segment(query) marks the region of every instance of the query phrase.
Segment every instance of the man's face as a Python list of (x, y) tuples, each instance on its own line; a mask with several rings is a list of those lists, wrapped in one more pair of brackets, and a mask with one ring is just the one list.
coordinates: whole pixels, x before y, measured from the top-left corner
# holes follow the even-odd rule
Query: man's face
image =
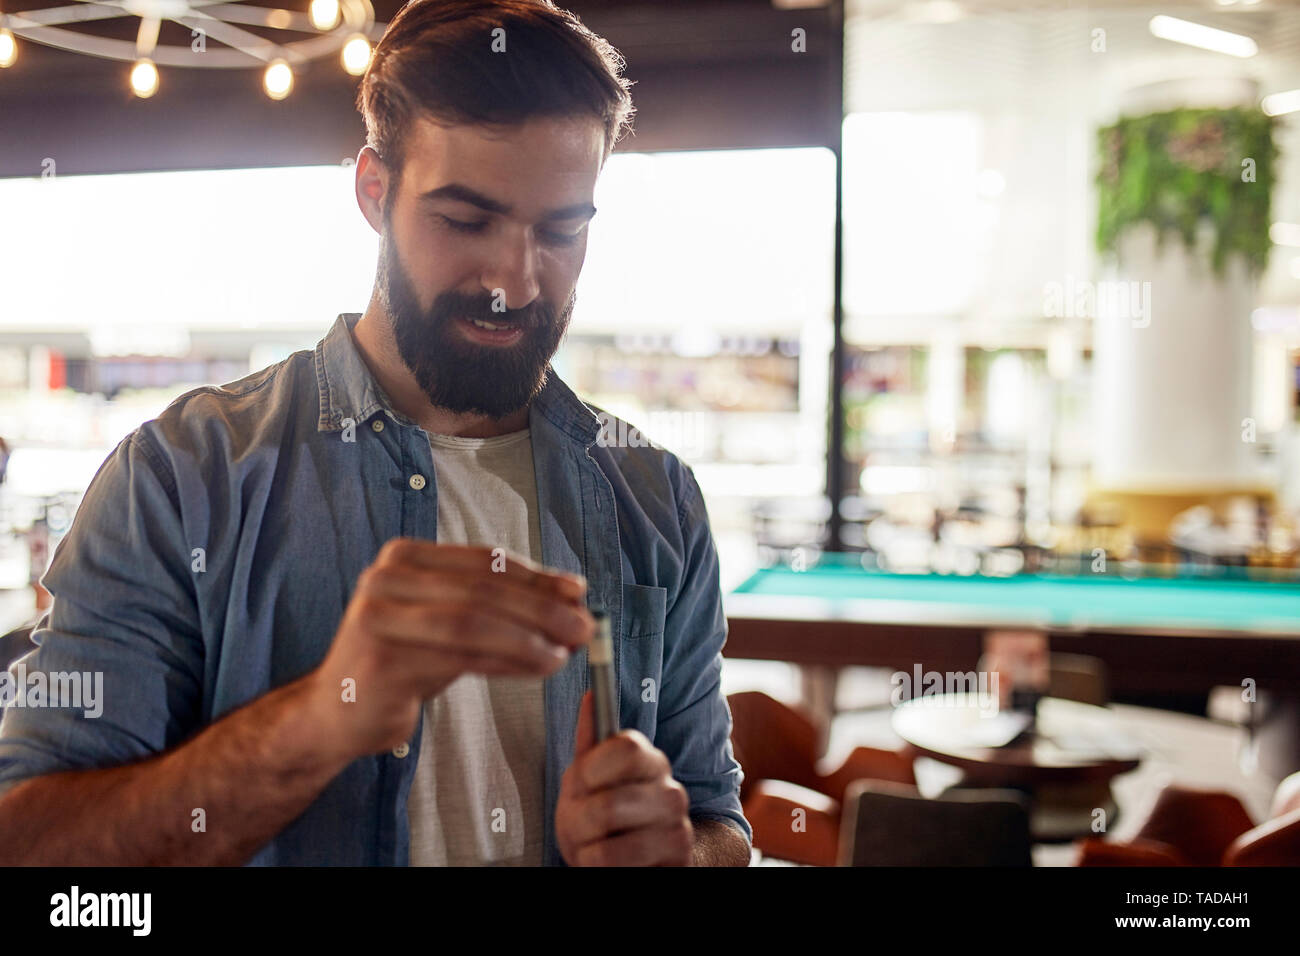
[(384, 202), (378, 285), (399, 353), (432, 404), (456, 412), (503, 418), (530, 403), (544, 384), (546, 368), (567, 329), (575, 299), (575, 288), (584, 258), (595, 183), (603, 161), (603, 128), (595, 118), (546, 118), (497, 131), (468, 126), (442, 127), (423, 119), (409, 133), (400, 184), (389, 180)]

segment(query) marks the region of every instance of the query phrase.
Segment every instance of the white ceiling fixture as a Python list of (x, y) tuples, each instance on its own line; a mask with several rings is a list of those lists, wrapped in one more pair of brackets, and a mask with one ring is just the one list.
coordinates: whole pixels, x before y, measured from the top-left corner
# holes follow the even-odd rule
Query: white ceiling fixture
[(914, 22), (940, 24), (957, 22), (965, 16), (966, 12), (962, 5), (954, 0), (911, 0), (902, 7), (903, 18)]
[[(369, 60), (372, 39), (381, 38), (387, 24), (376, 24), (371, 0), (311, 0), (308, 13), (214, 0), (80, 0), (69, 5), (19, 12), (0, 13), (0, 69), (12, 65), (18, 56), (17, 38), (85, 55), (133, 63), (129, 84), (138, 97), (152, 96), (159, 87), (157, 66), (218, 69), (263, 68), (266, 94), (280, 100), (292, 87), (292, 69), (312, 60), (338, 54), (347, 73), (360, 76)], [(133, 16), (140, 20), (136, 41), (106, 38), (74, 29), (77, 24)], [(168, 20), (190, 30), (190, 41), (182, 45), (158, 44), (162, 21)], [(240, 24), (310, 36), (281, 41), (247, 30)]]
[(1157, 15), (1150, 20), (1149, 27), (1151, 34), (1162, 39), (1243, 58), (1253, 57), (1259, 51), (1255, 41), (1247, 36), (1164, 15)]
[(1300, 247), (1300, 224), (1281, 222), (1276, 222), (1271, 225), (1269, 234), (1271, 242), (1281, 246)]
[(1300, 111), (1300, 89), (1266, 95), (1261, 102), (1261, 108), (1267, 115), (1274, 116)]

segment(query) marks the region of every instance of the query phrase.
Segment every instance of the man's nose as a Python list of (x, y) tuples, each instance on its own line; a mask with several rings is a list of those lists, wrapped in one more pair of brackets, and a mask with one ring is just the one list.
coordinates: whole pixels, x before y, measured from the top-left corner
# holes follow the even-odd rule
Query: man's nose
[(493, 297), (493, 308), (512, 310), (522, 309), (534, 301), (540, 292), (538, 256), (539, 248), (530, 228), (502, 230), (499, 240), (491, 251), (491, 259), (482, 271), (481, 284)]

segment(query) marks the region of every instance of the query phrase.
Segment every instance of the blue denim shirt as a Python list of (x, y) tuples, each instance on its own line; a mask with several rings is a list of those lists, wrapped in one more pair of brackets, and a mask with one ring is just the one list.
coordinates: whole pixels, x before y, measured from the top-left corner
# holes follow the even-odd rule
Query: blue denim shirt
[[(32, 635), (39, 646), (22, 660), (28, 671), (103, 672), (103, 714), (96, 719), (75, 708), (8, 707), (0, 724), (0, 786), (54, 771), (112, 766), (150, 756), (183, 743), (203, 726), (317, 667), (327, 652), (359, 575), (392, 536), (436, 539), (437, 493), (431, 445), (421, 427), (394, 410), (355, 348), (350, 332), (359, 315), (344, 314), (319, 344), (236, 382), (191, 390), (122, 440), (100, 468), (42, 580), (54, 601)], [(716, 552), (699, 487), (690, 468), (666, 451), (648, 447), (610, 447), (602, 436), (617, 433), (548, 369), (547, 383), (529, 408), (544, 564), (587, 576), (591, 595), (613, 618), (621, 726), (639, 730), (670, 758), (675, 778), (688, 790), (692, 817), (722, 820), (752, 839), (738, 796), (742, 773), (730, 745), (731, 715), (720, 688), (721, 650), (726, 633)], [(421, 725), (406, 748), (357, 759), (249, 862), (266, 865), (407, 865), (409, 849), (406, 801), (420, 748)], [(545, 681), (545, 863), (563, 865), (553, 831), (561, 775), (572, 758), (578, 706), (589, 682), (585, 647)]]

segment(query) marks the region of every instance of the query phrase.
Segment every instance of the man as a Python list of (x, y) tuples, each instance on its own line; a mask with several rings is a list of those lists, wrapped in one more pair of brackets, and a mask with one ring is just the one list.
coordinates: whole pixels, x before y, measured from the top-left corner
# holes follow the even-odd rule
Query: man
[[(0, 862), (139, 864), (394, 864), (747, 865), (751, 832), (737, 800), (741, 773), (729, 744), (731, 718), (719, 684), (724, 628), (716, 553), (695, 476), (670, 453), (647, 447), (614, 447), (604, 437), (620, 429), (577, 399), (548, 366), (572, 311), (596, 179), (632, 110), (616, 52), (567, 13), (539, 0), (415, 0), (398, 14), (377, 49), (358, 96), (369, 134), (354, 173), (358, 205), (382, 239), (375, 291), (364, 316), (342, 315), (319, 345), (235, 383), (189, 392), (125, 439), (100, 469), (44, 580), (55, 599), (25, 663), (28, 672), (103, 672), (103, 718), (70, 708), (8, 708), (0, 741)], [(621, 734), (595, 744), (585, 657), (594, 626), (588, 607), (605, 609), (614, 626)]]

